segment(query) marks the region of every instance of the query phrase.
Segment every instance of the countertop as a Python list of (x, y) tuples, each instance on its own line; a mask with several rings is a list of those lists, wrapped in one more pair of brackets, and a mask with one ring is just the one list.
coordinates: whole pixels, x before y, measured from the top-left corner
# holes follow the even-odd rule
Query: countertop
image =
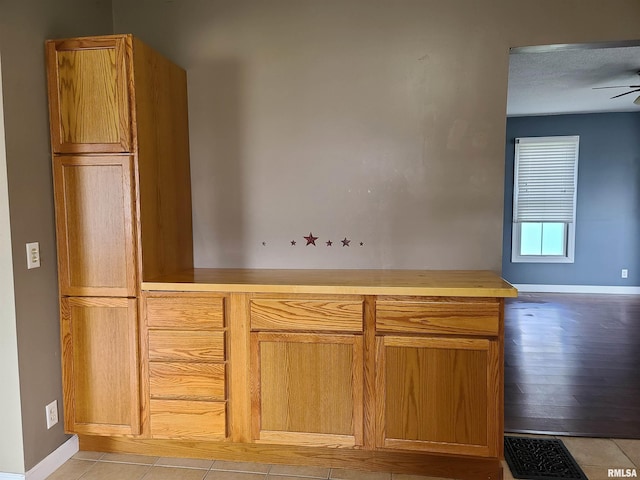
[(259, 293), (297, 293), (320, 294), (447, 296), (474, 297), (517, 297), (517, 290), (494, 272), (477, 270), (334, 270), (316, 269), (312, 270), (286, 269), (206, 269), (198, 268), (156, 278), (142, 282), (142, 290), (153, 291), (230, 292)]

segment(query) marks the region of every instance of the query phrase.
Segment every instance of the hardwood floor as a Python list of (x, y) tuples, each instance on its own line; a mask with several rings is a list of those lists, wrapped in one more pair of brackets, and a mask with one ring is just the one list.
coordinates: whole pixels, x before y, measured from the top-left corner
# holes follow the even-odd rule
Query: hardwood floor
[(520, 294), (517, 299), (507, 299), (505, 309), (505, 432), (541, 433), (620, 438), (640, 438), (640, 295), (527, 294)]

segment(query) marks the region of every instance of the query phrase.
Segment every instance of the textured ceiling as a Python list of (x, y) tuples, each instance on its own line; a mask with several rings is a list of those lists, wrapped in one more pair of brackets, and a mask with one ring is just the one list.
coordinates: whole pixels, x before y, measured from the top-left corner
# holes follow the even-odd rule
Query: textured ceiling
[(571, 49), (533, 53), (528, 52), (512, 53), (510, 57), (507, 115), (513, 116), (576, 113), (627, 111), (640, 112), (640, 106), (633, 103), (640, 95), (640, 91), (612, 100), (612, 96), (632, 90), (628, 88), (618, 88), (594, 90), (592, 87), (640, 85), (640, 46), (590, 49)]

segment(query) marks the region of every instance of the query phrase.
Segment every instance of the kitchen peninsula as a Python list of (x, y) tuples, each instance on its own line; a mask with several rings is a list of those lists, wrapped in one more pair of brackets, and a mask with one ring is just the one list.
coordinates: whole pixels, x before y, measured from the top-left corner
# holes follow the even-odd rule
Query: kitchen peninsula
[(503, 298), (516, 296), (515, 289), (495, 274), (481, 271), (194, 269), (142, 282), (142, 315), (140, 327), (141, 407), (141, 438), (81, 437), (81, 448), (180, 456), (197, 456), (278, 463), (320, 464), (365, 469), (411, 472), (459, 478), (500, 478), (503, 434)]

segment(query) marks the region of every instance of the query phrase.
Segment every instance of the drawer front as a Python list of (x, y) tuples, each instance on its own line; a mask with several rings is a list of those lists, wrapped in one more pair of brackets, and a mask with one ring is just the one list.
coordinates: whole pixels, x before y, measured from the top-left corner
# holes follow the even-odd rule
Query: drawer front
[(359, 332), (363, 331), (363, 300), (332, 300), (282, 299), (253, 299), (251, 303), (251, 330), (274, 331), (278, 330), (291, 331), (338, 331)]
[(225, 364), (166, 362), (149, 362), (149, 373), (150, 393), (152, 398), (178, 399), (225, 400)]
[(167, 296), (169, 297), (146, 297), (147, 325), (151, 328), (163, 328), (168, 329), (172, 328), (184, 330), (189, 329), (220, 329), (224, 327), (224, 299), (220, 297)]
[(377, 332), (410, 333), (458, 334), (469, 335), (498, 335), (499, 331), (500, 306), (498, 302), (429, 302), (377, 301), (376, 306), (376, 328)]
[(151, 434), (153, 438), (190, 439), (221, 439), (226, 437), (226, 402), (189, 401), (181, 400), (152, 400), (150, 402), (150, 422)]
[(152, 361), (181, 361), (204, 362), (221, 362), (225, 360), (224, 336), (224, 332), (190, 331), (149, 330), (149, 359)]

